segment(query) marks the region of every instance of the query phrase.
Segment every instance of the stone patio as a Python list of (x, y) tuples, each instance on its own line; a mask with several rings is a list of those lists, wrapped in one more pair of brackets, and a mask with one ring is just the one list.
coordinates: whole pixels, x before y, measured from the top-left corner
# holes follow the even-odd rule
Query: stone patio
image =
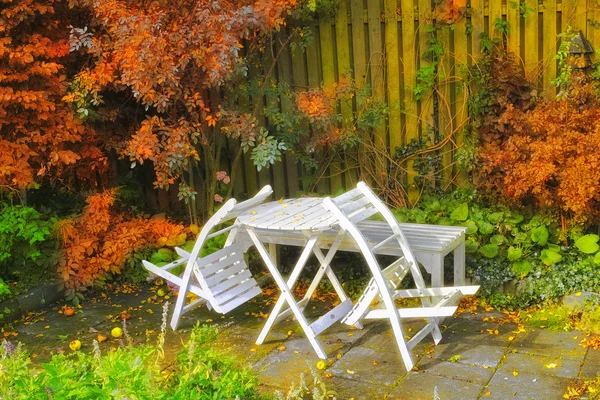
[[(435, 347), (428, 337), (412, 351), (417, 361), (415, 369), (407, 374), (405, 370), (388, 324), (384, 321), (366, 324), (363, 331), (337, 323), (319, 337), (329, 357), (325, 369), (319, 372), (322, 380), (338, 399), (508, 399), (561, 399), (568, 386), (582, 380), (594, 378), (600, 371), (600, 351), (582, 348), (579, 344), (585, 335), (580, 332), (554, 332), (526, 327), (521, 332), (515, 323), (507, 322), (503, 313), (480, 310), (474, 313), (466, 313), (444, 320), (443, 341)], [(244, 306), (224, 317), (201, 307), (185, 315), (179, 331), (167, 333), (167, 358), (176, 354), (196, 321), (218, 326), (220, 332), (216, 345), (235, 355), (240, 364), (252, 365), (259, 377), (261, 393), (273, 395), (276, 389), (286, 393), (292, 382), (298, 382), (302, 373), (312, 383), (310, 365), (316, 370), (318, 359), (296, 323), (291, 320), (283, 321), (275, 327), (263, 345), (257, 346), (254, 342), (273, 304), (273, 298), (264, 296)], [(86, 302), (80, 312), (70, 318), (60, 314), (51, 306), (29, 319), (5, 327), (5, 331), (18, 333), (10, 340), (19, 340), (25, 343), (36, 362), (48, 360), (50, 352), (60, 348), (68, 349), (69, 341), (79, 338), (83, 343), (83, 350), (91, 351), (92, 341), (99, 332), (108, 335), (112, 327), (119, 326), (119, 312), (125, 310), (132, 315), (128, 329), (135, 341), (145, 342), (147, 329), (151, 338), (156, 338), (160, 329), (161, 299), (154, 303), (144, 302), (154, 294), (146, 288), (132, 293), (109, 294)], [(331, 305), (316, 301), (309, 307), (308, 314), (318, 315)], [(423, 321), (411, 321), (404, 325), (408, 336), (417, 331)], [(104, 350), (119, 344), (116, 340), (110, 339), (100, 345)]]

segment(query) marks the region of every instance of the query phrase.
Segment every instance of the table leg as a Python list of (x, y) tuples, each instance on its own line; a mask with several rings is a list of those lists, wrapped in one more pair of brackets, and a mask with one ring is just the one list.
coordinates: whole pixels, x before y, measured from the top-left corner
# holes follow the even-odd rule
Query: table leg
[[(276, 265), (272, 261), (268, 252), (252, 228), (248, 228), (248, 233), (281, 291), (281, 296), (277, 303), (256, 343), (259, 344), (263, 341), (275, 320), (278, 313), (284, 302), (287, 302), (294, 315), (304, 331), (308, 339), (318, 356), (323, 359), (327, 358), (315, 335), (293, 297), (292, 292), (279, 272)], [(309, 241), (293, 271), (289, 279), (292, 284), (296, 281), (315, 245), (318, 237), (316, 236), (309, 239)]]
[(320, 248), (314, 246), (313, 252), (317, 258), (321, 265), (309, 287), (304, 297), (306, 300), (310, 299), (325, 274), (327, 274), (338, 295), (343, 302), (347, 297), (341, 286), (341, 285), (331, 270), (330, 264), (345, 235), (345, 231), (340, 232), (330, 248), (330, 249), (325, 257)]
[(460, 245), (455, 248), (453, 252), (454, 256), (454, 286), (462, 286), (466, 285), (465, 280), (465, 242), (463, 241)]

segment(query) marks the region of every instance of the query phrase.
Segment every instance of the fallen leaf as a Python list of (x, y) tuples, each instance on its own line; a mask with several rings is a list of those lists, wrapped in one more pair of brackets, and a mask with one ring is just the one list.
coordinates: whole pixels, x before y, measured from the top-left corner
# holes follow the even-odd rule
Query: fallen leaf
[(355, 374), (355, 371), (349, 370), (346, 371), (346, 372), (351, 375)]
[(255, 352), (256, 350), (256, 348), (251, 348), (250, 350), (251, 352)]
[(549, 363), (551, 364), (546, 364), (545, 367), (549, 369), (556, 368), (557, 366), (557, 364), (555, 363)]
[(513, 370), (512, 374), (514, 375), (512, 376), (518, 376), (519, 372), (517, 370)]

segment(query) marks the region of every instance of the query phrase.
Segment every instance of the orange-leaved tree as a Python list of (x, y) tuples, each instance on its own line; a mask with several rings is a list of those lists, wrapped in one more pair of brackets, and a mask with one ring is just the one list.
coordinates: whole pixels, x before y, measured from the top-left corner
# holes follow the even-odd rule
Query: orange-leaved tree
[(187, 234), (182, 225), (172, 223), (163, 219), (145, 219), (127, 216), (115, 210), (116, 190), (112, 189), (89, 196), (86, 200), (87, 205), (83, 213), (79, 218), (62, 220), (57, 227), (61, 242), (61, 252), (58, 269), (59, 274), (65, 283), (67, 298), (77, 301), (82, 298), (80, 293), (92, 285), (101, 285), (111, 274), (119, 274), (128, 256), (141, 249), (180, 245), (184, 244), (187, 238)]
[[(130, 158), (133, 166), (148, 160), (152, 162), (156, 173), (155, 186), (163, 188), (178, 182), (185, 196), (193, 195), (194, 189), (180, 180), (187, 173), (200, 172), (206, 210), (211, 211), (217, 184), (216, 173), (221, 170), (221, 159), (225, 152), (226, 136), (220, 131), (220, 88), (233, 75), (246, 73), (247, 66), (243, 61), (242, 55), (249, 43), (258, 40), (284, 25), (285, 18), (295, 6), (297, 0), (188, 0), (173, 2), (164, 1), (78, 0), (78, 5), (89, 8), (95, 19), (94, 27), (88, 31), (78, 27), (74, 35), (77, 48), (85, 50), (92, 58), (93, 64), (79, 73), (76, 83), (81, 91), (86, 93), (91, 102), (100, 103), (102, 94), (110, 90), (131, 95), (145, 112), (144, 118), (137, 126), (130, 140), (121, 150), (122, 154)], [(228, 134), (241, 139), (241, 131), (245, 131), (247, 143), (253, 143), (260, 133), (255, 115), (245, 119), (245, 126)], [(232, 169), (232, 180), (241, 154), (241, 150), (236, 154)]]
[(71, 105), (62, 101), (68, 85), (65, 69), (65, 59), (69, 52), (69, 36), (65, 20), (68, 8), (59, 1), (44, 1), (38, 0), (18, 1), (2, 0), (0, 15), (0, 189), (22, 189), (34, 186), (43, 177), (62, 178), (75, 166), (82, 167), (76, 170), (83, 179), (95, 179), (95, 171), (103, 172), (107, 165), (101, 151), (94, 144), (93, 134), (74, 115)]

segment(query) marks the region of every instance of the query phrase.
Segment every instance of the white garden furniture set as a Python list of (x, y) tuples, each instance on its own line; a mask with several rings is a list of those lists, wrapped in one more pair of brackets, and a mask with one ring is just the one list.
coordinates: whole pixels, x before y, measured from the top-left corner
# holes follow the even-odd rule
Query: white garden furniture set
[[(244, 260), (244, 254), (250, 246), (255, 246), (281, 293), (256, 342), (261, 345), (276, 322), (291, 315), (298, 322), (316, 353), (322, 359), (327, 357), (317, 337), (326, 329), (338, 321), (361, 329), (363, 321), (370, 319), (388, 319), (390, 323), (406, 369), (411, 370), (414, 364), (410, 350), (431, 332), (436, 345), (442, 337), (439, 327), (440, 319), (454, 315), (460, 296), (475, 294), (479, 286), (464, 286), (464, 240), (465, 232), (463, 228), (398, 223), (392, 213), (367, 185), (361, 182), (356, 188), (335, 198), (302, 198), (263, 203), (271, 193), (271, 188), (267, 186), (251, 199), (238, 203), (232, 198), (204, 225), (191, 252), (176, 249), (181, 258), (160, 268), (145, 260), (144, 265), (150, 271), (180, 287), (171, 325), (176, 330), (182, 314), (203, 303), (216, 312), (227, 313), (261, 293)], [(361, 252), (373, 277), (355, 305), (347, 296), (330, 265), (337, 251)], [(324, 277), (329, 279), (340, 300), (339, 304), (311, 324), (302, 312)], [(286, 281), (277, 267), (276, 247), (279, 243), (303, 247), (300, 257)], [(313, 253), (320, 265), (304, 297), (298, 301), (293, 294), (293, 288)], [(204, 257), (198, 257), (207, 239), (228, 232), (224, 249)], [(455, 286), (443, 287), (443, 258), (450, 252), (454, 253)], [(401, 321), (408, 318), (427, 319), (425, 326), (407, 341)], [(419, 298), (422, 307), (398, 308), (394, 300), (403, 298)], [(426, 287), (418, 265), (419, 260), (432, 275), (432, 287)], [(413, 277), (416, 289), (399, 289), (401, 281), (409, 274)], [(389, 265), (381, 268), (376, 255), (394, 256), (394, 261)], [(185, 304), (189, 291), (197, 296), (198, 300)], [(232, 220), (233, 224), (211, 233), (225, 222)], [(377, 214), (382, 217), (382, 221), (369, 220)]]

